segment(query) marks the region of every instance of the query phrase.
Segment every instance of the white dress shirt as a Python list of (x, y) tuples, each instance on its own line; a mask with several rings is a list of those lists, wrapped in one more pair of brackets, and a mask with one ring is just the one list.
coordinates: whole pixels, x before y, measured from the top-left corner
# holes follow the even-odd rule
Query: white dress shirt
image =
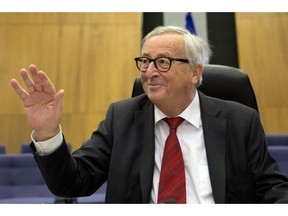
[[(181, 147), (184, 160), (186, 184), (186, 202), (198, 204), (199, 203), (214, 203), (214, 199), (212, 194), (212, 190), (209, 173), (205, 146), (204, 141), (203, 131), (198, 94), (197, 92), (192, 102), (179, 116), (185, 119), (177, 128), (177, 135)], [(153, 180), (153, 187), (151, 193), (151, 203), (157, 203), (159, 181), (160, 175), (161, 165), (165, 142), (169, 134), (169, 125), (161, 119), (168, 117), (155, 106), (155, 160)]]
[[(179, 116), (185, 119), (177, 128), (177, 134), (183, 154), (184, 159), (186, 183), (186, 199), (187, 203), (214, 203), (208, 168), (206, 153), (204, 142), (203, 131), (200, 111), (199, 98), (197, 91), (196, 94), (192, 102)], [(166, 139), (169, 133), (169, 126), (162, 119), (166, 117), (156, 106), (155, 108), (155, 160), (153, 180), (153, 185), (150, 202), (153, 203), (157, 203), (157, 199), (160, 171), (163, 152)], [(60, 126), (60, 132), (54, 137), (46, 141), (40, 142), (35, 141), (32, 131), (31, 137), (37, 152), (41, 156), (50, 154), (56, 150), (61, 144), (63, 140), (62, 131)]]

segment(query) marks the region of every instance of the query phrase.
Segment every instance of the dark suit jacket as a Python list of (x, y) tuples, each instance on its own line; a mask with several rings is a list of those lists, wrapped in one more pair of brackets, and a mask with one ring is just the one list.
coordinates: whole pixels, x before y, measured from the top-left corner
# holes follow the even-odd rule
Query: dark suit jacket
[[(152, 184), (154, 161), (154, 108), (150, 100), (144, 94), (137, 97), (111, 104), (107, 112), (106, 119), (100, 123), (98, 128), (91, 137), (80, 149), (75, 151), (72, 158), (66, 147), (65, 139), (60, 148), (50, 155), (46, 156), (34, 155), (50, 190), (56, 195), (66, 197), (70, 196), (74, 197), (92, 194), (101, 184), (107, 180), (106, 203), (149, 203)], [(216, 203), (263, 203), (288, 202), (288, 179), (278, 171), (277, 165), (268, 153), (265, 135), (257, 111), (235, 102), (221, 100), (209, 97), (199, 92), (205, 143), (213, 194)]]

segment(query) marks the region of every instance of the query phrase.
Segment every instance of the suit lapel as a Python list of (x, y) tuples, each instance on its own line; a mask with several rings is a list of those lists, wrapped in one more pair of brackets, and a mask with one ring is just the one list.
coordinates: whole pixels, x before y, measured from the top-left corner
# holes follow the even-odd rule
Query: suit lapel
[(225, 203), (225, 155), (226, 119), (219, 117), (220, 110), (215, 103), (206, 96), (200, 92), (199, 95), (200, 100), (202, 121), (203, 125), (203, 129), (206, 151), (208, 163), (211, 182), (214, 199), (216, 203)]
[(137, 141), (140, 157), (140, 181), (142, 192), (143, 202), (147, 204), (150, 200), (151, 190), (152, 189), (154, 165), (155, 140), (154, 131), (154, 110), (153, 105), (148, 99), (143, 106), (143, 110), (135, 112), (136, 131), (137, 135)]

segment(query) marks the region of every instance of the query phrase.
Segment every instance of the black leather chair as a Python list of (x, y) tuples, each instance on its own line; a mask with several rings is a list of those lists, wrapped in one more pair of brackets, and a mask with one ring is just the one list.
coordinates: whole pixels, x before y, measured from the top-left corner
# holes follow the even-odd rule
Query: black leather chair
[[(202, 84), (198, 89), (206, 95), (222, 99), (236, 101), (253, 108), (259, 112), (256, 97), (249, 78), (248, 74), (241, 70), (233, 67), (220, 65), (205, 65), (203, 73), (203, 80)], [(137, 77), (134, 82), (132, 93), (132, 97), (134, 97), (143, 93), (144, 93), (140, 77)]]

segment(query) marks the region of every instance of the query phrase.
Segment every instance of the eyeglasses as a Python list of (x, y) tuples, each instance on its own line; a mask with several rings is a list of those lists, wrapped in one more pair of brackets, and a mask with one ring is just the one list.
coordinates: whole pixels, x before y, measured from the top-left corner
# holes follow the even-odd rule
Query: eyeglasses
[(146, 72), (151, 62), (154, 62), (154, 64), (157, 70), (158, 70), (161, 72), (167, 72), (171, 67), (172, 61), (177, 61), (187, 63), (189, 62), (188, 59), (173, 58), (167, 57), (158, 57), (154, 59), (151, 59), (147, 57), (138, 57), (136, 58), (135, 59), (136, 65), (139, 71), (144, 72)]

